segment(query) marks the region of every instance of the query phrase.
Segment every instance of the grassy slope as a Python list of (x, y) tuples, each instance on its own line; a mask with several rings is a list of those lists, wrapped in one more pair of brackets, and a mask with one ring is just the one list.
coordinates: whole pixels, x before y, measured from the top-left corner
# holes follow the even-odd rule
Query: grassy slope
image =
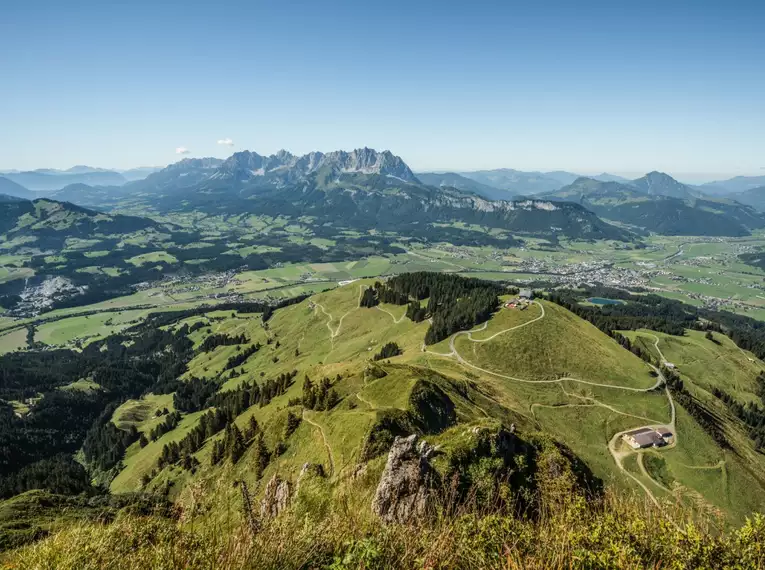
[(125, 467), (112, 482), (110, 486), (112, 492), (116, 493), (136, 490), (140, 484), (140, 480), (143, 475), (151, 472), (161, 454), (163, 446), (172, 441), (179, 441), (196, 425), (202, 412), (197, 412), (185, 416), (174, 430), (165, 434), (156, 441), (150, 443), (142, 449), (137, 441), (127, 449), (124, 461)]
[(40, 536), (50, 532), (56, 532), (66, 528), (73, 524), (92, 521), (106, 509), (89, 507), (85, 501), (75, 497), (67, 497), (52, 495), (43, 491), (33, 490), (0, 502), (0, 551), (28, 542), (36, 536)]
[(138, 431), (144, 433), (148, 432), (165, 419), (164, 416), (157, 417), (156, 412), (160, 410), (166, 409), (170, 412), (174, 411), (173, 402), (173, 396), (170, 394), (163, 394), (159, 395), (149, 394), (136, 401), (132, 399), (123, 403), (115, 412), (112, 418), (113, 423), (121, 429), (127, 429), (131, 426), (135, 426)]
[[(209, 467), (210, 441), (196, 454), (202, 465), (194, 476), (179, 469), (166, 469), (151, 485), (175, 480), (173, 495), (186, 502), (201, 489), (210, 505), (236, 504), (238, 490), (227, 484), (243, 478), (257, 496), (270, 475), (277, 472), (295, 481), (304, 462), (322, 463), (327, 471), (334, 464), (333, 485), (343, 482), (357, 465), (364, 438), (378, 414), (388, 408), (405, 408), (416, 379), (428, 376), (432, 370), (460, 382), (470, 381), (478, 390), (468, 401), (453, 393), (462, 421), (473, 422), (490, 415), (518, 425), (521, 430), (545, 429), (569, 445), (601, 478), (625, 488), (636, 488), (634, 483), (616, 470), (606, 444), (619, 431), (650, 423), (669, 421), (668, 401), (663, 393), (632, 392), (569, 381), (542, 384), (522, 383), (469, 368), (450, 358), (423, 352), (421, 343), (429, 323), (396, 322), (403, 313), (403, 307), (358, 308), (360, 287), (372, 282), (356, 282), (278, 311), (264, 328), (259, 315), (235, 315), (212, 312), (201, 318), (208, 325), (191, 335), (197, 346), (209, 333), (244, 334), (253, 342), (260, 341), (264, 347), (243, 365), (244, 374), (223, 381), (223, 389), (233, 389), (244, 380), (256, 381), (295, 369), (299, 372), (289, 391), (264, 408), (251, 407), (236, 420), (244, 428), (253, 415), (264, 428), (269, 448), (283, 440), (288, 399), (299, 397), (305, 374), (313, 379), (342, 377), (335, 387), (343, 400), (332, 412), (306, 412), (300, 427), (285, 442), (288, 450), (268, 467), (262, 480), (254, 481), (251, 448), (236, 466)], [(644, 363), (591, 325), (555, 305), (544, 303), (546, 318), (482, 343), (474, 343), (461, 335), (454, 344), (468, 362), (515, 377), (534, 380), (558, 378), (562, 375), (611, 386), (650, 387), (655, 381)], [(682, 435), (677, 448), (663, 452), (667, 471), (685, 487), (684, 496), (703, 495), (708, 506), (739, 518), (760, 501), (761, 486), (737, 461), (728, 458), (695, 423), (680, 410), (677, 427)], [(113, 491), (138, 490), (142, 475), (152, 470), (164, 442), (181, 439), (199, 418), (199, 413), (185, 417), (180, 427), (143, 449), (132, 445), (125, 459), (126, 468), (112, 484)], [(199, 356), (192, 361), (189, 374), (218, 378), (226, 360), (237, 350), (229, 345)], [(389, 376), (378, 380), (366, 379), (363, 371), (382, 344), (392, 340), (404, 349), (403, 355), (390, 359)], [(523, 312), (502, 309), (474, 339), (485, 339), (503, 329), (521, 324), (540, 316), (539, 306)], [(715, 493), (723, 485), (706, 466), (717, 464), (726, 458), (726, 494)], [(448, 354), (450, 344), (446, 341), (428, 349)], [(369, 469), (377, 473), (382, 466), (377, 459)]]
[(765, 480), (762, 475), (765, 470), (765, 458), (754, 450), (744, 428), (710, 392), (715, 387), (722, 389), (743, 402), (756, 402), (760, 399), (755, 395), (755, 379), (758, 373), (765, 368), (765, 364), (739, 348), (725, 335), (713, 333), (715, 342), (705, 339), (705, 333), (689, 330), (681, 338), (653, 331), (621, 331), (643, 349), (649, 351), (655, 358), (659, 358), (656, 344), (666, 360), (676, 365), (687, 389), (709, 407), (721, 420), (726, 436), (736, 451), (721, 449), (682, 408), (678, 409), (678, 432), (682, 434), (681, 445), (662, 454), (669, 475), (696, 504), (731, 513), (740, 518), (754, 510), (765, 508), (762, 491)]
[(12, 352), (19, 349), (23, 349), (27, 347), (27, 328), (21, 328), (4, 334), (0, 336), (0, 353)]
[[(562, 308), (543, 301), (546, 313), (545, 318), (532, 325), (497, 337), (489, 343), (472, 343), (464, 335), (458, 338), (455, 345), (464, 358), (474, 365), (502, 374), (533, 380), (543, 380), (567, 376), (598, 383), (641, 388), (651, 387), (656, 380), (649, 375), (649, 368), (639, 359), (626, 354), (615, 341), (606, 337), (598, 329)], [(524, 312), (538, 311), (536, 305)]]
[(49, 345), (65, 345), (77, 339), (82, 339), (85, 344), (94, 340), (106, 337), (138, 322), (148, 314), (151, 310), (129, 310), (118, 312), (114, 312), (74, 317), (41, 325), (36, 331), (35, 340)]

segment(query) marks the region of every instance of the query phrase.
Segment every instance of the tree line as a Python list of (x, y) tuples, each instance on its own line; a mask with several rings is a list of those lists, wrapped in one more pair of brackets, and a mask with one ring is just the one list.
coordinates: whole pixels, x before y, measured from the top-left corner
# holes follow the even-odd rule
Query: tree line
[(197, 352), (209, 352), (220, 346), (239, 345), (248, 343), (249, 341), (244, 333), (235, 336), (231, 336), (224, 334), (214, 334), (207, 336), (200, 346)]
[(261, 387), (256, 383), (245, 382), (235, 390), (215, 393), (206, 400), (205, 407), (213, 408), (201, 416), (199, 423), (181, 440), (164, 445), (154, 475), (165, 466), (178, 465), (186, 469), (195, 469), (199, 462), (193, 456), (204, 444), (208, 439), (226, 428), (227, 434), (223, 441), (224, 448), (220, 447), (221, 443), (217, 441), (213, 443), (213, 456), (215, 464), (225, 457), (229, 457), (236, 462), (259, 430), (255, 418), (251, 417), (247, 434), (252, 437), (244, 437), (234, 423), (235, 418), (253, 405), (266, 406), (274, 397), (284, 394), (294, 380), (297, 370), (267, 380)]
[[(499, 294), (518, 293), (516, 289), (494, 282), (468, 278), (452, 274), (424, 272), (412, 272), (392, 277), (384, 283), (376, 282), (373, 287), (363, 292), (360, 301), (361, 306), (370, 307), (381, 302), (407, 306), (406, 316), (416, 323), (430, 317), (431, 323), (425, 337), (425, 344), (434, 344), (446, 338), (455, 332), (469, 329), (489, 319), (499, 306)], [(426, 299), (429, 301), (424, 309), (420, 303)]]
[(255, 344), (251, 345), (244, 350), (230, 357), (227, 361), (224, 367), (224, 371), (238, 367), (245, 363), (249, 358), (260, 350), (261, 345), (258, 341)]
[(749, 402), (745, 405), (741, 403), (731, 395), (715, 386), (712, 390), (713, 395), (722, 401), (732, 413), (746, 425), (748, 430), (748, 435), (753, 442), (757, 450), (761, 452), (765, 451), (765, 408), (753, 402)]
[[(636, 295), (622, 290), (603, 286), (593, 286), (578, 290), (557, 289), (550, 292), (547, 298), (573, 312), (605, 332), (617, 330), (636, 330), (642, 328), (654, 330), (681, 337), (686, 329), (719, 332), (727, 335), (736, 345), (745, 350), (749, 350), (761, 359), (765, 358), (765, 322), (726, 311), (712, 310), (687, 304), (677, 300), (665, 298), (655, 294)], [(625, 300), (625, 303), (605, 305), (598, 307), (583, 306), (579, 304), (580, 300), (594, 296)]]
[(82, 447), (84, 457), (89, 466), (105, 472), (115, 466), (123, 459), (126, 448), (139, 439), (139, 435), (134, 425), (126, 430), (119, 429), (111, 420), (117, 407), (117, 403), (112, 403), (104, 409), (87, 432)]
[[(338, 404), (340, 399), (337, 393), (332, 387), (332, 383), (326, 376), (316, 384), (306, 375), (303, 383), (301, 403), (304, 408), (311, 410), (323, 411), (330, 410)], [(295, 404), (299, 402), (290, 402), (290, 404)]]
[(402, 351), (398, 345), (394, 342), (388, 342), (381, 348), (380, 352), (373, 356), (373, 361), (377, 361), (393, 357), (402, 354)]
[(675, 400), (679, 404), (684, 408), (715, 441), (719, 446), (725, 449), (732, 448), (725, 434), (719, 418), (701, 402), (687, 391), (682, 380), (675, 370), (662, 367), (662, 373), (667, 381), (667, 385)]

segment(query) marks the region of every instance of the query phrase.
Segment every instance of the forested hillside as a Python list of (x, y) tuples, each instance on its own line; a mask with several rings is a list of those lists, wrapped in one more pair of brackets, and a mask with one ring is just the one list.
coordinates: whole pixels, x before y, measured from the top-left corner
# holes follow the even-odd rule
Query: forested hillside
[(751, 207), (728, 199), (697, 196), (687, 187), (668, 177), (661, 179), (661, 184), (650, 185), (646, 182), (641, 185), (626, 184), (617, 182), (603, 182), (584, 177), (556, 191), (542, 196), (546, 198), (576, 202), (603, 218), (620, 222), (665, 235), (743, 236), (749, 235), (751, 231), (765, 227), (765, 218)]

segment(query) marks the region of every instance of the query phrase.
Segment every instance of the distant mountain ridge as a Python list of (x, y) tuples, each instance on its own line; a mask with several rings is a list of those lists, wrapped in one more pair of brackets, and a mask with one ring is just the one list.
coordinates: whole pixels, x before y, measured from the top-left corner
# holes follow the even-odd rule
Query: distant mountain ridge
[(681, 183), (665, 173), (654, 171), (631, 182), (631, 185), (637, 188), (648, 196), (664, 196), (685, 199), (696, 197), (701, 194), (686, 185)]
[[(539, 197), (548, 199), (574, 201), (603, 218), (639, 227), (649, 231), (666, 235), (742, 236), (750, 234), (750, 230), (765, 227), (765, 217), (746, 205), (730, 200), (693, 196), (693, 190), (662, 173), (650, 173), (632, 185), (615, 182), (603, 182), (584, 177), (557, 191)], [(667, 192), (674, 195), (665, 195), (660, 192)]]
[(486, 185), (456, 173), (450, 172), (442, 173), (424, 172), (422, 173), (415, 173), (419, 180), (425, 184), (438, 187), (451, 187), (466, 192), (470, 192), (491, 200), (506, 200), (514, 198), (515, 194), (509, 191)]
[(43, 198), (31, 201), (27, 200), (18, 200), (11, 202), (5, 202), (0, 210), (0, 234), (4, 234), (10, 239), (27, 236), (35, 238), (35, 247), (58, 249), (62, 248), (66, 240), (75, 237), (87, 238), (95, 234), (125, 234), (152, 227), (160, 228), (159, 224), (146, 218), (98, 212), (70, 203)]
[[(514, 195), (531, 196), (548, 192), (553, 192), (572, 183), (585, 175), (564, 171), (551, 171), (547, 172), (523, 171), (506, 168), (472, 171), (461, 171), (458, 175), (491, 187), (506, 191)], [(633, 180), (606, 172), (600, 174), (586, 177), (603, 182), (617, 182), (625, 184), (635, 184)]]
[(92, 167), (84, 165), (77, 165), (65, 170), (43, 168), (30, 171), (9, 171), (4, 173), (0, 172), (0, 176), (17, 183), (29, 190), (37, 192), (54, 192), (73, 184), (87, 184), (93, 186), (121, 186), (131, 181), (141, 180), (150, 174), (160, 169), (156, 167), (143, 167), (121, 171)]
[(107, 171), (65, 172), (59, 172), (43, 169), (43, 170), (3, 174), (4, 177), (31, 190), (41, 192), (55, 191), (71, 184), (83, 184), (107, 186), (119, 186), (126, 183), (127, 179), (117, 172)]
[(604, 171), (603, 173), (589, 177), (595, 180), (603, 182), (615, 182), (632, 185), (633, 184), (633, 180), (620, 176), (611, 174)]
[(6, 177), (0, 176), (0, 194), (3, 194), (19, 198), (30, 199), (36, 197), (34, 193), (29, 191), (28, 189)]
[[(461, 176), (477, 181), (482, 184), (504, 190), (516, 195), (533, 195), (556, 190), (567, 183), (558, 176), (550, 176), (540, 172), (527, 172), (506, 168), (501, 169), (458, 172)], [(566, 173), (572, 181), (577, 178), (576, 174)]]
[(125, 198), (134, 205), (139, 202), (159, 212), (177, 212), (198, 211), (210, 214), (235, 214), (250, 213), (297, 218), (310, 217), (314, 224), (365, 231), (389, 231), (432, 239), (451, 231), (438, 225), (460, 222), (493, 227), (521, 234), (555, 237), (559, 235), (577, 239), (632, 239), (628, 233), (604, 222), (576, 204), (561, 205), (546, 201), (491, 201), (473, 191), (447, 186), (439, 187), (423, 184), (401, 158), (389, 152), (365, 148), (352, 151), (314, 152), (299, 157), (284, 150), (268, 157), (251, 151), (237, 152), (223, 162), (216, 159), (185, 159), (149, 176), (144, 180), (127, 184), (120, 188), (87, 189), (70, 187), (55, 196), (75, 202), (87, 195), (87, 205), (104, 208), (115, 207)]
[(741, 192), (730, 194), (728, 196), (729, 198), (752, 207), (761, 212), (765, 212), (765, 185), (757, 187)]
[(730, 179), (710, 182), (699, 186), (702, 191), (709, 190), (710, 192), (731, 194), (744, 192), (756, 188), (765, 186), (765, 175), (759, 176), (737, 176)]

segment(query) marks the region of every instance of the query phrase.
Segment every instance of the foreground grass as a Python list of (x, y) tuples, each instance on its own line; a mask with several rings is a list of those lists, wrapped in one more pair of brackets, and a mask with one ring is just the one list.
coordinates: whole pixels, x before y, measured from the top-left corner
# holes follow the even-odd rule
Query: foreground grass
[(577, 497), (552, 499), (536, 521), (500, 514), (457, 513), (437, 516), (431, 523), (408, 526), (385, 526), (374, 520), (367, 510), (359, 510), (353, 501), (336, 504), (328, 515), (316, 519), (297, 506), (286, 515), (264, 525), (254, 536), (243, 527), (231, 531), (152, 517), (123, 516), (111, 525), (88, 523), (75, 525), (43, 541), (8, 554), (0, 563), (0, 568), (61, 569), (169, 569), (325, 568), (335, 570), (357, 568), (492, 568), (517, 569), (622, 568), (626, 569), (661, 568), (685, 569), (708, 568), (748, 569), (765, 567), (765, 518), (758, 514), (741, 527), (724, 534), (712, 531), (710, 521), (693, 524), (680, 511), (662, 513), (639, 499), (608, 494), (596, 502)]

